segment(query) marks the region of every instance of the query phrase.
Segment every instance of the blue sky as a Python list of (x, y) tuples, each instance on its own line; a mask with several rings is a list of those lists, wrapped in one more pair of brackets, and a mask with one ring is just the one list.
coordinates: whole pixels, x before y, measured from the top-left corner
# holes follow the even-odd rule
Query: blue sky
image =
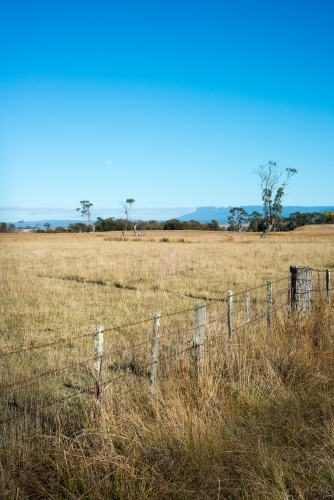
[(118, 202), (129, 197), (135, 198), (137, 208), (196, 207), (206, 205), (226, 206), (261, 204), (257, 177), (251, 172), (260, 164), (274, 159), (283, 168), (292, 167), (299, 169), (284, 203), (291, 205), (334, 205), (334, 4), (333, 0), (273, 1), (246, 0), (193, 2), (183, 1), (61, 1), (54, 2), (13, 0), (3, 5), (0, 29), (0, 220), (15, 221), (17, 217), (29, 220), (50, 217), (75, 218), (80, 199), (89, 199), (94, 205), (95, 215), (115, 215)]

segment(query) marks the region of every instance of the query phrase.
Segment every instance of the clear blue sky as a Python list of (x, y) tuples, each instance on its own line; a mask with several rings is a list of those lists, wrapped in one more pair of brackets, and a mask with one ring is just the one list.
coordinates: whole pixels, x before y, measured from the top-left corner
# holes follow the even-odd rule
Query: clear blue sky
[(82, 199), (88, 199), (97, 207), (117, 207), (117, 202), (133, 196), (137, 207), (184, 207), (261, 204), (257, 178), (251, 171), (260, 164), (275, 159), (282, 168), (292, 167), (299, 169), (284, 204), (295, 205), (333, 205), (334, 198), (334, 0), (282, 0), (278, 2), (265, 0), (149, 1), (64, 0), (50, 1), (12, 0), (3, 4), (0, 27), (0, 219), (6, 220), (3, 208), (24, 207), (74, 210)]

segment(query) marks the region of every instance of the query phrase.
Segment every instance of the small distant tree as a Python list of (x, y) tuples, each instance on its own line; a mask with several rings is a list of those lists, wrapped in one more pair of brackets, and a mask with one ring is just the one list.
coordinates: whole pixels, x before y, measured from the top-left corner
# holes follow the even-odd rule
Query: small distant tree
[(334, 211), (327, 211), (323, 212), (323, 217), (324, 223), (329, 224), (333, 224), (334, 222)]
[(9, 223), (8, 226), (9, 233), (10, 232), (14, 231), (15, 227), (16, 226), (12, 223)]
[(278, 167), (276, 161), (269, 161), (267, 164), (258, 166), (260, 167), (254, 171), (260, 178), (260, 186), (262, 194), (263, 207), (265, 223), (265, 229), (260, 238), (265, 238), (274, 228), (277, 220), (282, 211), (282, 201), (284, 197), (286, 188), (289, 184), (292, 176), (297, 173), (297, 170), (293, 168), (286, 168), (286, 180), (279, 185), (280, 179), (284, 171)]
[(5, 233), (9, 232), (8, 228), (7, 223), (3, 222), (0, 222), (0, 231), (1, 233)]
[(314, 213), (300, 213), (298, 210), (297, 212), (291, 213), (287, 219), (286, 220), (289, 230), (293, 230), (299, 227), (307, 225), (312, 224), (314, 223), (315, 215)]
[(44, 226), (46, 231), (49, 231), (51, 226), (50, 227), (50, 223), (46, 222), (42, 225)]
[(209, 229), (209, 230), (214, 231), (219, 231), (220, 229), (220, 228), (219, 224), (217, 220), (212, 219), (210, 223), (207, 223), (207, 225)]
[(241, 207), (233, 207), (230, 211), (231, 215), (228, 218), (231, 226), (232, 221), (233, 222), (237, 225), (238, 231), (239, 232), (241, 232), (242, 228), (242, 224), (247, 221), (249, 216), (245, 209)]
[(164, 223), (163, 230), (181, 230), (182, 228), (182, 223), (180, 220), (176, 219), (171, 219), (169, 220), (168, 220)]
[(119, 202), (119, 204), (123, 207), (125, 214), (125, 226), (124, 230), (127, 230), (128, 223), (129, 219), (129, 215), (133, 204), (135, 203), (135, 199), (131, 198), (127, 198), (125, 202), (123, 201)]
[(78, 222), (76, 223), (72, 223), (68, 225), (68, 232), (73, 233), (79, 233), (88, 232), (89, 228), (85, 223)]
[(238, 232), (238, 226), (234, 219), (230, 220), (229, 226), (227, 227), (227, 231), (232, 232)]
[(22, 220), (17, 222), (19, 223), (17, 224), (20, 224), (20, 229), (23, 230), (24, 226), (24, 222), (26, 221)]
[(249, 224), (249, 231), (256, 232), (260, 230), (259, 227), (261, 222), (263, 218), (262, 214), (257, 211), (253, 211), (250, 215), (248, 220)]
[(81, 217), (86, 217), (88, 221), (88, 223), (92, 230), (94, 230), (94, 224), (92, 224), (92, 215), (91, 208), (93, 205), (90, 201), (86, 200), (82, 200), (81, 202), (80, 200), (80, 207), (76, 209), (77, 211), (81, 212)]

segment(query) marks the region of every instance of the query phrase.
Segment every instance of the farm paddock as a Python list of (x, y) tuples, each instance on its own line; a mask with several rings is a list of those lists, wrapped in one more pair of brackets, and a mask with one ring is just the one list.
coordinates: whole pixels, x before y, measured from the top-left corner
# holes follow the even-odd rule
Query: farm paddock
[[(334, 496), (333, 423), (334, 395), (333, 340), (334, 330), (333, 307), (320, 294), (308, 319), (276, 314), (271, 331), (261, 321), (251, 332), (241, 329), (228, 344), (216, 325), (208, 333), (220, 339), (207, 348), (202, 373), (195, 373), (190, 352), (176, 356), (176, 347), (180, 350), (188, 348), (194, 304), (197, 300), (215, 301), (212, 314), (225, 319), (227, 290), (238, 292), (284, 278), (292, 264), (310, 265), (314, 270), (334, 269), (334, 232), (331, 226), (306, 228), (285, 234), (274, 233), (264, 242), (257, 234), (166, 231), (148, 232), (142, 238), (122, 237), (116, 233), (74, 234), (0, 234), (2, 289), (0, 329), (1, 407), (1, 498), (170, 499), (282, 499), (326, 499)], [(112, 354), (104, 362), (105, 377), (113, 381), (103, 396), (102, 408), (98, 407), (90, 391), (72, 398), (75, 392), (92, 385), (93, 329), (96, 324), (117, 328), (105, 333), (105, 349)], [(152, 322), (133, 324), (151, 318), (156, 311), (162, 312), (162, 353), (166, 359), (158, 369), (157, 397), (151, 397), (146, 365), (149, 361)], [(235, 314), (243, 314), (243, 301), (235, 300)], [(285, 298), (286, 281), (274, 291)], [(260, 304), (261, 296), (254, 291), (254, 303)], [(167, 316), (178, 311), (187, 311), (181, 315)]]

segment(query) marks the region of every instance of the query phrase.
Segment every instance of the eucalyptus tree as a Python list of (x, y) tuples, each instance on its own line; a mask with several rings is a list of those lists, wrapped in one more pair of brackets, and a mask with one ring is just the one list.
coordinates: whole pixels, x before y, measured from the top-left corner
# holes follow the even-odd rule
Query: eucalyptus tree
[(230, 211), (231, 215), (227, 218), (232, 226), (233, 222), (237, 224), (238, 230), (238, 232), (241, 232), (242, 228), (242, 224), (247, 221), (249, 216), (245, 209), (241, 207), (233, 207)]
[(127, 201), (122, 201), (118, 203), (123, 207), (125, 214), (125, 230), (127, 230), (128, 223), (129, 219), (129, 215), (133, 204), (135, 203), (135, 199), (131, 198), (129, 198), (125, 200)]
[(77, 211), (81, 212), (81, 217), (86, 217), (88, 221), (88, 223), (92, 230), (94, 230), (94, 225), (92, 222), (92, 214), (91, 207), (94, 205), (88, 200), (84, 200), (80, 201), (80, 207), (76, 209)]
[(278, 167), (276, 161), (269, 161), (267, 164), (258, 166), (260, 167), (253, 172), (259, 176), (263, 205), (263, 210), (265, 222), (265, 228), (260, 238), (265, 238), (269, 232), (273, 230), (278, 219), (282, 211), (282, 201), (285, 195), (285, 189), (289, 186), (292, 176), (296, 174), (297, 170), (293, 168), (285, 168), (286, 175), (285, 179), (282, 183), (280, 180), (284, 171)]

